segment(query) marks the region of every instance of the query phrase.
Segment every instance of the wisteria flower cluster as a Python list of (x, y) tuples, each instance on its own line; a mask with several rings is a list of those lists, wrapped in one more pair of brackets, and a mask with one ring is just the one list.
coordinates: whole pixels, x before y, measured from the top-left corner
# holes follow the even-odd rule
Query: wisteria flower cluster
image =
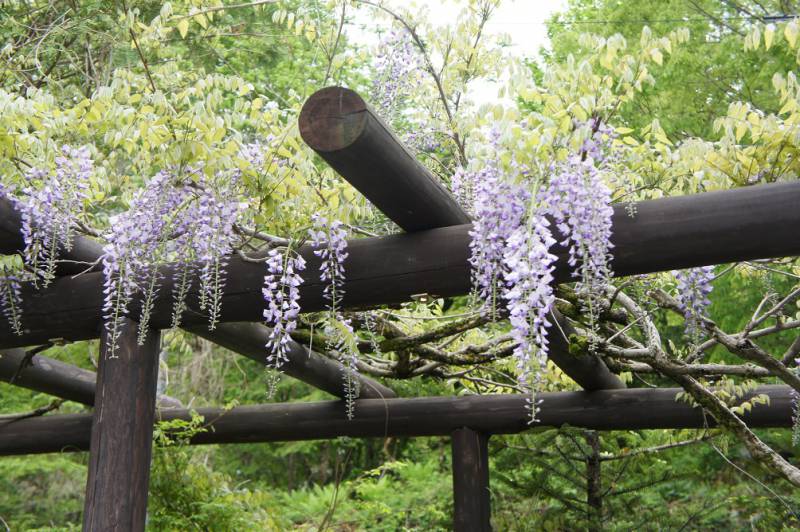
[(325, 324), (324, 333), (330, 339), (325, 348), (343, 364), (343, 379), (347, 417), (353, 419), (355, 412), (355, 400), (360, 396), (360, 382), (358, 378), (357, 338), (350, 319), (339, 316), (330, 318)]
[(194, 226), (194, 231), (186, 231), (190, 235), (195, 256), (199, 263), (200, 301), (200, 310), (206, 310), (209, 316), (209, 328), (213, 330), (221, 312), (221, 296), (225, 283), (225, 269), (236, 237), (233, 228), (243, 207), (237, 200), (234, 186), (236, 182), (235, 176), (231, 176), (226, 184), (213, 187), (205, 187), (199, 192), (197, 200), (193, 202), (193, 209), (189, 209)]
[(22, 334), (21, 307), (22, 300), (20, 282), (20, 277), (4, 267), (2, 277), (0, 277), (0, 308), (14, 333), (18, 335)]
[[(793, 388), (791, 388), (792, 404), (792, 445), (795, 446), (800, 445), (800, 394)], [(800, 358), (796, 358), (794, 361), (794, 369), (795, 373), (800, 373)]]
[(197, 271), (200, 281), (200, 307), (209, 314), (209, 327), (213, 329), (221, 311), (221, 295), (225, 280), (226, 257), (231, 253), (235, 234), (232, 229), (241, 209), (234, 191), (236, 176), (226, 176), (229, 184), (222, 186), (210, 181), (200, 169), (188, 173), (197, 181), (181, 179), (169, 171), (161, 171), (148, 181), (145, 187), (136, 194), (128, 210), (112, 219), (103, 258), (105, 281), (105, 296), (104, 313), (111, 347), (109, 355), (113, 357), (121, 329), (122, 318), (128, 314), (128, 306), (135, 294), (141, 293), (143, 297), (139, 325), (139, 341), (143, 342), (162, 278), (159, 266), (168, 261), (178, 261), (175, 273), (178, 287), (173, 309), (173, 325), (179, 324), (181, 314), (185, 308), (191, 274)]
[(677, 281), (677, 300), (685, 316), (685, 333), (691, 337), (696, 337), (701, 333), (703, 320), (711, 303), (708, 296), (713, 290), (712, 282), (714, 278), (713, 265), (676, 271), (674, 275)]
[(407, 31), (394, 27), (383, 36), (377, 47), (373, 65), (374, 69), (373, 83), (370, 93), (370, 101), (374, 103), (380, 116), (385, 120), (403, 130), (402, 139), (405, 145), (413, 152), (428, 152), (437, 149), (439, 145), (435, 130), (422, 120), (416, 120), (403, 110), (403, 102), (417, 88), (424, 65), (418, 52)]
[(299, 288), (303, 281), (300, 272), (305, 269), (305, 260), (299, 255), (293, 256), (289, 250), (271, 249), (266, 262), (267, 271), (262, 291), (266, 306), (263, 313), (266, 324), (272, 328), (266, 346), (269, 353), (267, 359), (268, 366), (279, 371), (281, 367), (288, 360), (287, 354), (292, 333), (296, 328), (300, 310), (300, 295)]
[(462, 207), (471, 213), (475, 200), (475, 174), (466, 170), (463, 166), (458, 166), (451, 177), (450, 185), (453, 196)]
[[(604, 183), (601, 173), (595, 165), (595, 159), (590, 156), (573, 155), (564, 163), (555, 167), (548, 187), (543, 189), (540, 200), (543, 210), (554, 219), (561, 241), (561, 245), (569, 249), (568, 264), (574, 269), (573, 274), (578, 280), (578, 293), (583, 296), (589, 316), (590, 324), (593, 328), (596, 323), (597, 302), (611, 276), (610, 261), (612, 222), (611, 191)], [(591, 147), (588, 153), (596, 151)]]
[(88, 147), (75, 148), (64, 145), (61, 150), (61, 154), (55, 158), (55, 172), (40, 168), (33, 168), (26, 173), (28, 184), (22, 191), (23, 199), (17, 202), (22, 218), (22, 233), (25, 244), (24, 256), (26, 264), (32, 269), (38, 279), (47, 287), (54, 277), (58, 249), (71, 250), (71, 239), (77, 217), (81, 213), (94, 166)]
[[(474, 184), (474, 204), (473, 209), (474, 221), (470, 232), (471, 240), (470, 247), (473, 284), (478, 295), (492, 314), (497, 310), (498, 296), (502, 293), (504, 258), (506, 243), (513, 232), (522, 224), (530, 196), (526, 189), (521, 185), (515, 185), (503, 173), (496, 158), (488, 161), (485, 166), (467, 179)], [(498, 132), (492, 132), (492, 142), (497, 146)]]
[(327, 283), (322, 293), (327, 300), (329, 310), (334, 314), (338, 308), (344, 293), (344, 286), (345, 276), (344, 263), (348, 256), (347, 247), (347, 232), (339, 220), (329, 221), (326, 217), (315, 214), (311, 217), (313, 225), (309, 232), (309, 236), (315, 255), (322, 260), (320, 267), (320, 280)]
[[(578, 282), (578, 291), (586, 302), (592, 327), (596, 322), (597, 303), (611, 275), (611, 191), (604, 183), (602, 166), (607, 159), (608, 132), (598, 125), (591, 123), (591, 133), (578, 154), (552, 166), (550, 180), (534, 195), (521, 185), (526, 172), (513, 159), (506, 170), (501, 168), (496, 155), (485, 163), (481, 170), (471, 174), (460, 169), (453, 178), (454, 192), (464, 200), (472, 190), (473, 222), (470, 259), (474, 288), (488, 310), (494, 312), (498, 294), (505, 300), (512, 328), (520, 383), (534, 394), (547, 360), (549, 318), (554, 303), (553, 274), (556, 257), (550, 250), (557, 242), (569, 250), (568, 262)], [(500, 151), (498, 132), (492, 131), (489, 136), (497, 155)], [(530, 406), (533, 421), (539, 407), (533, 396)]]
[(329, 221), (326, 217), (315, 214), (312, 218), (313, 226), (308, 232), (315, 255), (321, 259), (320, 272), (320, 280), (327, 283), (322, 292), (328, 303), (329, 315), (324, 328), (328, 341), (326, 348), (344, 364), (344, 381), (348, 418), (353, 418), (355, 402), (360, 392), (357, 365), (357, 348), (354, 331), (349, 320), (340, 315), (338, 311), (344, 292), (345, 271), (344, 264), (348, 256), (347, 247), (347, 233), (340, 220)]
[(374, 62), (375, 75), (371, 91), (371, 101), (376, 102), (378, 108), (384, 119), (391, 120), (397, 111), (401, 99), (412, 91), (414, 87), (417, 73), (421, 66), (419, 57), (407, 32), (400, 29), (392, 29), (383, 36), (377, 48), (377, 52)]
[(538, 405), (534, 393), (541, 375), (546, 368), (548, 348), (547, 329), (550, 325), (548, 318), (555, 299), (553, 291), (553, 271), (556, 258), (549, 250), (555, 242), (550, 232), (548, 219), (540, 215), (532, 215), (527, 223), (516, 228), (508, 239), (504, 256), (505, 275), (504, 279), (508, 287), (504, 294), (507, 303), (513, 338), (516, 344), (514, 352), (521, 386), (531, 390), (532, 395), (530, 404), (531, 420), (535, 421)]

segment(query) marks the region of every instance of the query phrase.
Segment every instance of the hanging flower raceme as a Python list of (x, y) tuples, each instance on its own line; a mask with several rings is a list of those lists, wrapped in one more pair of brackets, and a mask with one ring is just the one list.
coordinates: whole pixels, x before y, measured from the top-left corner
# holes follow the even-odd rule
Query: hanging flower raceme
[[(792, 406), (792, 445), (796, 446), (800, 445), (800, 394), (793, 388), (791, 388)], [(795, 365), (794, 370), (795, 373), (800, 374), (800, 358), (796, 358), (794, 361)]]
[[(9, 324), (12, 331), (19, 335), (22, 333), (21, 310), (22, 298), (20, 286), (22, 271), (18, 271), (18, 268), (10, 268), (3, 264), (0, 279), (0, 311)], [(10, 203), (14, 207), (18, 209), (20, 208), (19, 202), (10, 193), (4, 185), (0, 182), (0, 199)]]
[(2, 275), (0, 278), (0, 309), (16, 335), (22, 335), (21, 310), (21, 305), (22, 301), (20, 285), (20, 277), (16, 275), (11, 271), (4, 267)]
[(348, 256), (347, 247), (347, 233), (340, 221), (336, 220), (330, 222), (323, 216), (313, 214), (312, 219), (313, 226), (308, 232), (315, 255), (321, 259), (320, 272), (320, 280), (327, 283), (322, 293), (328, 302), (328, 307), (331, 313), (335, 313), (339, 306), (344, 293), (344, 285), (345, 277), (344, 262)]
[(288, 250), (271, 249), (266, 264), (267, 270), (262, 291), (266, 306), (263, 314), (266, 324), (272, 329), (266, 346), (268, 351), (267, 362), (268, 366), (276, 370), (280, 370), (281, 366), (288, 361), (287, 355), (292, 332), (296, 329), (300, 308), (299, 300), (300, 296), (299, 288), (303, 281), (300, 272), (305, 269), (305, 260), (299, 255), (295, 256)]
[(239, 173), (229, 177), (225, 184), (212, 187), (206, 182), (199, 193), (199, 197), (195, 202), (191, 220), (187, 221), (195, 228), (191, 232), (194, 251), (199, 264), (200, 300), (200, 308), (207, 311), (209, 316), (209, 330), (214, 329), (221, 312), (221, 298), (225, 283), (225, 269), (236, 238), (233, 228), (241, 212), (241, 205), (236, 197), (235, 188)]
[(503, 259), (505, 268), (504, 278), (507, 288), (505, 294), (513, 338), (516, 344), (514, 351), (521, 386), (531, 391), (530, 409), (531, 413), (531, 422), (535, 421), (538, 408), (535, 392), (546, 365), (548, 352), (547, 329), (550, 325), (548, 317), (554, 303), (553, 282), (553, 273), (556, 256), (548, 251), (555, 242), (550, 232), (549, 223), (545, 217), (534, 213), (526, 223), (514, 230), (508, 239)]
[(320, 280), (327, 283), (323, 291), (328, 304), (329, 315), (324, 327), (324, 332), (328, 340), (326, 349), (344, 364), (343, 376), (348, 419), (352, 419), (354, 413), (355, 401), (360, 393), (357, 366), (357, 338), (349, 320), (343, 318), (339, 312), (341, 300), (344, 294), (345, 269), (344, 262), (348, 256), (347, 249), (346, 231), (340, 221), (336, 220), (329, 222), (327, 218), (314, 214), (312, 218), (313, 226), (308, 232), (315, 255), (321, 259), (320, 272)]
[(147, 330), (150, 312), (154, 302), (160, 280), (158, 268), (159, 248), (166, 246), (168, 221), (183, 200), (181, 189), (174, 187), (174, 175), (162, 171), (149, 180), (145, 188), (139, 191), (131, 202), (129, 210), (111, 219), (110, 231), (106, 236), (107, 243), (103, 253), (105, 302), (103, 308), (110, 348), (109, 357), (114, 357), (118, 338), (122, 332), (122, 318), (128, 315), (128, 306), (136, 292), (141, 289), (145, 296), (139, 321), (141, 334)]
[(325, 335), (330, 339), (326, 349), (344, 365), (343, 378), (347, 417), (353, 420), (355, 409), (355, 400), (360, 396), (360, 382), (358, 378), (357, 337), (350, 320), (340, 316), (335, 319), (331, 319), (326, 322), (324, 330)]
[(55, 172), (50, 172), (40, 168), (32, 168), (26, 175), (29, 184), (22, 191), (23, 198), (17, 202), (22, 217), (22, 233), (25, 245), (24, 260), (46, 287), (55, 276), (58, 249), (70, 250), (72, 233), (78, 216), (82, 211), (94, 165), (88, 147), (76, 148), (63, 145), (60, 156), (55, 157)]
[(391, 120), (397, 111), (400, 99), (409, 94), (415, 86), (416, 73), (420, 68), (421, 64), (417, 53), (406, 31), (399, 29), (391, 29), (381, 40), (378, 46), (374, 62), (375, 75), (370, 96), (384, 119)]
[(569, 249), (569, 265), (574, 268), (574, 275), (578, 281), (577, 291), (584, 299), (592, 328), (597, 324), (598, 301), (612, 274), (610, 266), (612, 225), (611, 191), (605, 184), (593, 158), (573, 155), (565, 162), (554, 167), (549, 186), (543, 190), (540, 200), (546, 213), (551, 216), (562, 239), (561, 245)]
[(677, 300), (685, 316), (685, 333), (691, 337), (697, 337), (701, 333), (703, 320), (706, 315), (710, 303), (709, 295), (713, 289), (712, 283), (714, 279), (713, 266), (694, 268), (675, 271), (674, 275), (677, 281)]
[(489, 312), (495, 313), (503, 287), (503, 272), (505, 247), (509, 237), (521, 224), (526, 211), (529, 194), (522, 186), (513, 184), (502, 172), (496, 160), (491, 160), (470, 179), (475, 185), (474, 205), (473, 209), (474, 219), (470, 233), (470, 258), (473, 286)]
[(177, 325), (184, 310), (192, 274), (198, 273), (200, 288), (200, 307), (209, 313), (209, 326), (212, 330), (221, 313), (221, 297), (225, 279), (225, 268), (235, 240), (233, 226), (241, 209), (235, 194), (236, 174), (223, 179), (219, 174), (213, 181), (198, 170), (190, 172), (197, 181), (180, 180), (170, 172), (162, 171), (148, 181), (144, 189), (140, 190), (131, 202), (129, 210), (113, 218), (104, 251), (105, 295), (104, 313), (113, 355), (119, 335), (121, 319), (128, 314), (128, 306), (136, 293), (142, 295), (141, 312), (138, 318), (140, 343), (144, 341), (151, 314), (162, 280), (160, 265), (174, 261), (176, 287), (174, 299), (172, 324)]
[(475, 177), (474, 173), (468, 171), (461, 166), (458, 166), (451, 177), (451, 188), (453, 195), (462, 208), (471, 212), (475, 201), (474, 197), (475, 191)]

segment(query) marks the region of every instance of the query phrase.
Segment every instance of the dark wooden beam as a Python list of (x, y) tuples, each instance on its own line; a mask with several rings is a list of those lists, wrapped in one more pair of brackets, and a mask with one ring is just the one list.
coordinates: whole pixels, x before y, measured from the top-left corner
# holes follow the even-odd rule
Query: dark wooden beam
[[(703, 265), (752, 259), (790, 256), (800, 254), (800, 234), (794, 229), (800, 225), (800, 181), (646, 201), (636, 204), (637, 214), (630, 218), (624, 205), (615, 206), (612, 267), (616, 276), (647, 273)], [(404, 234), (352, 240), (349, 247), (350, 254), (345, 264), (347, 275), (343, 305), (347, 308), (359, 308), (409, 301), (412, 295), (423, 293), (446, 297), (466, 294), (470, 291), (469, 244), (469, 224)], [(48, 289), (37, 291), (24, 287), (23, 320), (24, 335), (16, 336), (5, 321), (0, 321), (0, 348), (40, 344), (52, 338), (79, 340), (99, 337), (102, 319), (102, 274), (90, 273), (74, 278), (57, 279)], [(261, 321), (263, 306), (263, 266), (233, 257), (229, 265), (221, 315), (222, 322)], [(324, 310), (326, 303), (322, 293), (324, 285), (318, 278), (319, 259), (308, 246), (299, 250), (308, 263), (301, 292), (301, 304), (305, 312)], [(153, 311), (153, 326), (161, 328), (170, 327), (173, 295), (172, 269), (165, 268), (165, 283)], [(558, 249), (557, 282), (570, 281), (572, 277), (565, 250)], [(185, 317), (185, 324), (202, 324), (207, 319), (197, 307), (195, 293)]]
[[(295, 342), (291, 342), (283, 370), (286, 374), (324, 390), (337, 397), (343, 397), (344, 389), (342, 377), (344, 370), (342, 365), (306, 348)], [(239, 323), (221, 324), (212, 332), (204, 324), (187, 325), (185, 329), (265, 365), (267, 355), (266, 342), (271, 330), (263, 325)], [(88, 269), (99, 273), (102, 267), (98, 261), (102, 254), (102, 246), (99, 242), (80, 236), (74, 236), (70, 250), (60, 249), (60, 257), (64, 260), (58, 264), (57, 271), (58, 275), (71, 275), (84, 272)], [(21, 221), (19, 213), (10, 201), (0, 197), (0, 253), (8, 254), (20, 251), (24, 246), (20, 231)], [(46, 373), (26, 371), (26, 379), (17, 383), (41, 391), (51, 392), (35, 386), (44, 386), (56, 391), (61, 390), (68, 394), (70, 387), (81, 386), (80, 382), (50, 382), (51, 378)], [(372, 379), (360, 376), (362, 398), (396, 397), (394, 392)], [(35, 363), (34, 367), (58, 368), (57, 372), (65, 378), (77, 373), (73, 370), (59, 365), (58, 360), (45, 365)], [(91, 382), (91, 395), (85, 385), (80, 393), (84, 403), (94, 397), (94, 373)], [(159, 397), (159, 407), (169, 407), (180, 406), (169, 397)], [(3, 371), (3, 359), (0, 357), (0, 379)], [(75, 400), (71, 397), (52, 393), (57, 396)], [(83, 379), (88, 382), (88, 375), (81, 374)], [(15, 345), (30, 345), (22, 342)], [(91, 276), (97, 281), (97, 275)]]
[[(21, 349), (0, 350), (0, 381), (75, 402), (90, 406), (94, 406), (96, 382), (97, 376), (95, 372), (80, 368), (40, 354), (28, 358), (26, 350)], [(183, 405), (179, 400), (160, 394), (157, 398), (157, 407), (162, 408), (179, 408)]]
[(304, 104), (299, 117), (299, 130), (304, 141), (322, 157), (328, 164), (357, 189), (390, 219), (407, 232), (438, 228), (468, 223), (470, 219), (436, 177), (432, 175), (396, 137), (371, 107), (354, 91), (339, 87), (327, 87), (313, 94)]
[[(701, 410), (675, 399), (681, 388), (663, 389), (629, 389), (588, 392), (560, 392), (539, 394), (543, 401), (538, 423), (530, 426), (525, 396), (519, 394), (401, 399), (366, 399), (357, 401), (355, 418), (348, 421), (342, 401), (241, 406), (228, 411), (217, 408), (201, 408), (196, 411), (205, 418), (209, 430), (194, 438), (193, 444), (247, 443), (327, 439), (342, 437), (391, 437), (448, 436), (464, 426), (485, 434), (511, 434), (542, 426), (557, 427), (565, 425), (601, 430), (686, 429), (713, 425), (713, 418), (703, 416)], [(86, 413), (24, 419), (0, 424), (0, 456), (6, 455), (87, 450), (91, 428), (91, 416)], [(789, 386), (762, 386), (754, 392), (769, 395), (771, 404), (757, 406), (742, 417), (753, 428), (792, 426), (793, 396)], [(190, 411), (172, 409), (159, 412), (161, 419), (190, 419)]]
[(105, 334), (102, 340), (98, 371), (96, 405), (93, 412), (87, 486), (83, 518), (83, 532), (102, 530), (117, 531), (144, 531), (145, 524), (155, 408), (160, 334), (154, 330), (148, 335), (142, 346), (137, 345), (137, 323), (125, 319), (122, 335), (118, 339), (114, 358), (109, 357), (109, 343)]
[[(343, 365), (311, 350), (292, 340), (288, 345), (287, 361), (282, 368), (283, 372), (337, 397), (342, 397), (344, 392), (343, 383)], [(266, 359), (266, 343), (271, 331), (268, 327), (258, 324), (242, 322), (219, 325), (214, 331), (209, 331), (206, 325), (188, 325), (185, 329), (232, 351), (263, 364)], [(359, 374), (360, 388), (360, 397), (364, 399), (392, 398), (397, 396), (392, 390), (368, 377)]]
[(491, 504), (489, 486), (488, 435), (465, 428), (454, 430), (451, 437), (452, 466), (454, 501), (454, 511), (453, 528), (455, 532), (491, 532)]
[(96, 373), (38, 354), (26, 361), (26, 351), (22, 349), (0, 350), (0, 381), (87, 405), (94, 405), (96, 378)]

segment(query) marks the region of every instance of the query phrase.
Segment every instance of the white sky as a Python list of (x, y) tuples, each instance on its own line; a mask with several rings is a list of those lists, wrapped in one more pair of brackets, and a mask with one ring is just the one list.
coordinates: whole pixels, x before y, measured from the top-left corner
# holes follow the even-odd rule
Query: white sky
[[(510, 53), (529, 56), (538, 54), (539, 49), (548, 44), (545, 22), (553, 13), (565, 9), (568, 0), (506, 0), (494, 14), (487, 26), (489, 32), (507, 34), (511, 40)], [(455, 14), (457, 7), (454, 2), (446, 0), (415, 0), (414, 5), (427, 8), (429, 19), (434, 25), (446, 25)], [(357, 14), (352, 25), (348, 29), (349, 38), (361, 43), (368, 44), (376, 35), (372, 32), (365, 32), (358, 29), (360, 25), (375, 25), (370, 11), (362, 8)], [(469, 96), (478, 104), (494, 99), (497, 92), (497, 85), (489, 83), (479, 83), (471, 88)], [(389, 5), (402, 5), (402, 0), (396, 0)]]

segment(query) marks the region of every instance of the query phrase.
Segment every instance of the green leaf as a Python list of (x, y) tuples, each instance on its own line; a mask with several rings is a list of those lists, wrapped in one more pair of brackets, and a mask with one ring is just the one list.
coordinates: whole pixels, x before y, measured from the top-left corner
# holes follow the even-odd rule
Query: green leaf
[(184, 18), (184, 19), (180, 20), (177, 25), (181, 37), (185, 39), (186, 36), (188, 32), (189, 22), (189, 20)]

